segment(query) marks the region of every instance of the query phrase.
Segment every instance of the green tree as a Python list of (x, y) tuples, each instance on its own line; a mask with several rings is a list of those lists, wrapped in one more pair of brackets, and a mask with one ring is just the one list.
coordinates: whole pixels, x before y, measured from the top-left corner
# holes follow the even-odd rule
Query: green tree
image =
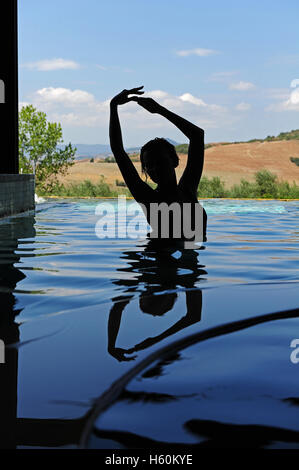
[(19, 148), (20, 170), (24, 173), (34, 173), (36, 176), (36, 182), (37, 188), (41, 188), (45, 191), (50, 191), (58, 182), (58, 176), (66, 173), (74, 161), (76, 150), (70, 143), (63, 148), (58, 147), (63, 143), (61, 124), (48, 122), (46, 114), (37, 110), (31, 105), (27, 105), (20, 110), (19, 117)]

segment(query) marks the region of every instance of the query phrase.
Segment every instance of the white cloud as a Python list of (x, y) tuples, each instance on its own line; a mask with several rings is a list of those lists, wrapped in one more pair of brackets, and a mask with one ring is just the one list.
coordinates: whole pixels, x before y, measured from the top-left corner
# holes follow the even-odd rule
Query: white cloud
[[(89, 136), (95, 131), (103, 143), (108, 141), (109, 104), (111, 97), (103, 101), (97, 100), (95, 96), (84, 90), (48, 87), (38, 90), (29, 97), (25, 97), (26, 101), (30, 101), (36, 108), (46, 113), (49, 120), (60, 123), (67, 133), (71, 133), (73, 141), (86, 132)], [(180, 115), (206, 130), (227, 127), (231, 127), (234, 121), (240, 118), (230, 113), (226, 107), (213, 103), (208, 102), (201, 98), (186, 91), (180, 95), (171, 94), (163, 90), (152, 90), (143, 95), (154, 98), (163, 106)], [(172, 135), (176, 131), (174, 126), (162, 116), (149, 113), (135, 102), (131, 102), (118, 108), (125, 141), (128, 137), (133, 142), (141, 138), (154, 137), (158, 135)]]
[(159, 99), (159, 103), (164, 106), (173, 108), (175, 110), (179, 110), (183, 112), (196, 113), (203, 111), (207, 113), (216, 112), (223, 112), (227, 110), (224, 107), (216, 104), (208, 104), (202, 99), (191, 94), (187, 92), (179, 96), (172, 95), (164, 91), (158, 90), (154, 90), (156, 91), (151, 91), (145, 94), (145, 96), (149, 96), (155, 99)]
[(29, 102), (21, 101), (20, 101), (18, 105), (19, 110), (20, 112), (22, 108), (27, 106), (31, 104)]
[(235, 110), (242, 111), (246, 111), (250, 109), (251, 109), (251, 105), (248, 103), (242, 102), (238, 104), (237, 104), (235, 108), (237, 109)]
[(60, 58), (56, 58), (52, 59), (48, 59), (30, 63), (24, 64), (23, 63), (22, 67), (35, 70), (41, 71), (45, 71), (64, 70), (70, 69), (72, 70), (80, 68), (80, 65), (76, 62), (71, 60), (67, 60)]
[(74, 106), (84, 104), (89, 104), (94, 102), (95, 100), (93, 95), (85, 91), (81, 90), (70, 90), (65, 88), (61, 88), (47, 87), (49, 88), (44, 88), (37, 91), (36, 94), (37, 101), (39, 101), (49, 105), (54, 104), (61, 104), (65, 106)]
[(282, 109), (284, 110), (299, 111), (299, 88), (296, 88), (296, 89), (292, 91), (288, 99), (282, 103)]
[(182, 50), (178, 51), (175, 53), (179, 56), (184, 57), (192, 55), (196, 55), (202, 57), (210, 56), (211, 55), (218, 54), (219, 52), (215, 50), (210, 49), (198, 48), (194, 48), (196, 49)]
[(290, 85), (292, 89), (293, 88), (297, 88), (295, 87), (299, 86), (299, 79), (293, 79)]
[(207, 105), (202, 99), (194, 97), (194, 96), (189, 93), (185, 93), (179, 97), (182, 101), (187, 102), (194, 104), (198, 106), (201, 106), (206, 107)]
[(290, 92), (287, 98), (283, 101), (279, 103), (270, 105), (266, 109), (266, 111), (275, 111), (279, 112), (286, 111), (299, 111), (299, 88), (295, 88), (291, 93)]
[(168, 93), (164, 91), (160, 90), (152, 90), (154, 91), (147, 92), (143, 95), (145, 96), (149, 96), (153, 98), (154, 99), (163, 99), (167, 97), (168, 97)]
[(293, 91), (292, 91), (290, 96), (286, 103), (286, 106), (292, 107), (294, 106), (299, 107), (299, 88), (298, 88)]
[(250, 90), (256, 87), (255, 86), (253, 83), (249, 82), (240, 81), (236, 83), (232, 83), (229, 88), (233, 90), (244, 91)]
[(92, 114), (75, 112), (68, 113), (55, 113), (51, 114), (51, 120), (56, 122), (60, 122), (63, 126), (74, 127), (88, 127), (93, 128), (98, 126), (102, 124), (102, 122), (96, 114)]

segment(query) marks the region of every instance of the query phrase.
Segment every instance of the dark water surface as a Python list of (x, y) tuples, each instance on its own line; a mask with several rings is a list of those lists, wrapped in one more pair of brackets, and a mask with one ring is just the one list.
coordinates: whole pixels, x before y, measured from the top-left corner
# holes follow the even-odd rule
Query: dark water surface
[[(98, 201), (70, 201), (57, 200), (38, 204), (35, 216), (22, 216), (0, 222), (0, 294), (1, 306), (0, 337), (6, 344), (5, 365), (0, 364), (1, 390), (1, 447), (75, 447), (79, 445), (101, 448), (152, 447), (169, 445), (225, 447), (299, 447), (299, 364), (291, 360), (291, 340), (299, 338), (298, 227), (299, 202), (273, 201), (232, 201), (216, 200), (203, 202), (208, 218), (207, 242), (198, 250), (157, 253), (149, 250), (146, 239), (98, 239), (94, 229), (99, 218), (95, 211)], [(114, 383), (114, 388), (105, 395), (105, 403), (102, 396)]]

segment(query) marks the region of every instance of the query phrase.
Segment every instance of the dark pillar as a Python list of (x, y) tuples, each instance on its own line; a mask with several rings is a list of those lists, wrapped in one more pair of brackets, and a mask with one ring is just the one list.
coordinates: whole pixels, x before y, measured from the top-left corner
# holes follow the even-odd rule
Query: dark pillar
[(18, 72), (17, 21), (17, 0), (1, 0), (1, 10), (2, 26), (0, 29), (0, 42), (1, 46), (0, 61), (0, 78), (4, 83), (4, 104), (2, 99), (3, 95), (2, 84), (0, 81), (0, 130), (1, 140), (0, 163), (0, 174), (15, 174), (19, 172), (18, 155)]

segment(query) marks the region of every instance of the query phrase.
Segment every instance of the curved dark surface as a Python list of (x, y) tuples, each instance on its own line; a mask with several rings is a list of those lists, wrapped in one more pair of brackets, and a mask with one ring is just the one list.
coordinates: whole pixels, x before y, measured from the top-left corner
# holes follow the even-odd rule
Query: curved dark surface
[[(299, 448), (299, 417), (298, 398), (286, 398), (297, 392), (298, 382), (297, 375), (289, 356), (282, 361), (278, 351), (283, 351), (287, 323), (291, 321), (298, 328), (299, 308), (235, 322), (200, 332), (173, 343), (146, 358), (128, 373), (117, 381), (99, 400), (83, 434), (81, 445), (90, 448), (104, 448), (113, 444), (117, 448), (148, 448), (196, 446), (203, 447), (278, 447), (284, 442)], [(267, 335), (280, 338), (273, 358), (284, 364), (279, 370), (280, 377), (275, 374), (278, 365), (269, 360)], [(230, 361), (219, 360), (224, 368), (218, 368), (217, 359), (221, 354), (227, 355)], [(264, 384), (264, 374), (269, 373), (269, 363), (271, 376), (268, 384)], [(138, 434), (137, 429), (146, 430), (146, 435)], [(282, 397), (277, 394), (276, 388), (281, 388)], [(225, 411), (227, 406), (237, 410)], [(265, 345), (257, 340), (265, 338)], [(202, 419), (203, 414), (211, 419)], [(170, 420), (165, 427), (160, 425)], [(244, 359), (244, 370), (240, 365)], [(201, 342), (208, 342), (202, 347)]]

